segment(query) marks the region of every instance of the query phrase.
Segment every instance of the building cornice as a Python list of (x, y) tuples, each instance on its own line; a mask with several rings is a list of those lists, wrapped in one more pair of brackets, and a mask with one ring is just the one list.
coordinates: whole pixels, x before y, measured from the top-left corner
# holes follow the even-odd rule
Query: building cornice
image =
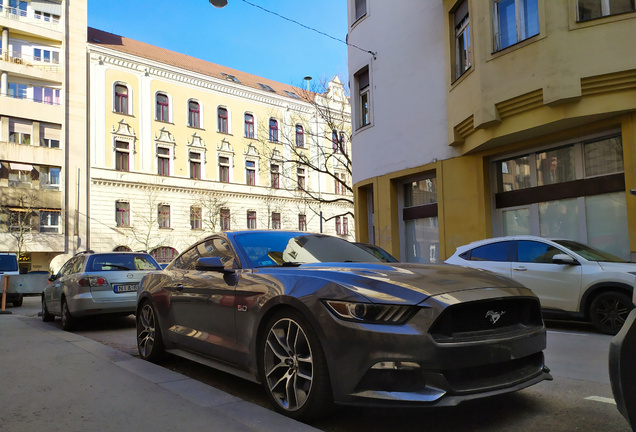
[(91, 64), (96, 63), (100, 65), (111, 65), (137, 73), (182, 83), (208, 91), (223, 93), (234, 97), (246, 99), (256, 102), (277, 107), (283, 109), (289, 109), (309, 115), (314, 114), (315, 109), (310, 103), (303, 103), (298, 100), (268, 93), (243, 85), (222, 79), (144, 58), (136, 55), (124, 53), (88, 43), (88, 49)]

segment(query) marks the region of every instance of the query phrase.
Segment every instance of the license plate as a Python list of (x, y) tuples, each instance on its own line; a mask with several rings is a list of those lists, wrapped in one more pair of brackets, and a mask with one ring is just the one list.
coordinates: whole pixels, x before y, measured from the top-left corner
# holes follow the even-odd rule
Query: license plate
[(138, 284), (124, 284), (120, 285), (114, 285), (114, 292), (116, 293), (131, 292), (136, 292), (138, 288)]

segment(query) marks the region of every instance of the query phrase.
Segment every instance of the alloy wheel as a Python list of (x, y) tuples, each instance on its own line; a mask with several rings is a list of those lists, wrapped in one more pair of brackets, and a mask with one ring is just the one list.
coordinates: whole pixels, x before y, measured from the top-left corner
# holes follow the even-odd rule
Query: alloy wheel
[(150, 360), (156, 359), (159, 355), (161, 350), (161, 343), (159, 330), (154, 309), (149, 303), (145, 303), (142, 307), (137, 317), (137, 343), (140, 356), (145, 359)]
[(302, 327), (295, 321), (289, 318), (285, 318), (276, 322), (270, 329), (266, 339), (263, 365), (267, 385), (271, 395), (281, 408), (287, 411), (295, 411), (303, 407), (311, 392), (314, 378), (314, 360), (312, 356), (312, 350), (308, 339)]

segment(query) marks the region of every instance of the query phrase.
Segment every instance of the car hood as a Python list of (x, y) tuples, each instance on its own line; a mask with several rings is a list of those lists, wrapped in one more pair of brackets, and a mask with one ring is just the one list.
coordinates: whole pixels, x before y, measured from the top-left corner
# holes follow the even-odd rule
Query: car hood
[[(404, 263), (377, 264), (355, 263), (321, 263), (317, 264), (305, 264), (298, 267), (274, 268), (258, 268), (258, 273), (276, 274), (279, 278), (298, 278), (300, 284), (305, 286), (312, 285), (308, 281), (320, 281), (320, 286), (343, 287), (372, 302), (418, 304), (432, 296), (477, 289), (516, 288), (526, 290), (523, 286), (512, 280), (487, 271), (444, 264), (435, 265)], [(329, 292), (322, 292), (324, 296), (329, 296)], [(342, 293), (338, 296), (334, 291), (334, 297), (340, 297)]]
[(603, 262), (599, 261), (596, 262), (603, 271), (608, 272), (612, 272), (625, 273), (632, 272), (632, 273), (636, 272), (636, 263), (630, 262)]

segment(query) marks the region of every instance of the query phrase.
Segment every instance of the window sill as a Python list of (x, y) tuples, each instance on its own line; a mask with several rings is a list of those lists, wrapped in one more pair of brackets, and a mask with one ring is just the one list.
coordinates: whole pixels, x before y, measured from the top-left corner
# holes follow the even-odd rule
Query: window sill
[(204, 131), (206, 130), (203, 127), (187, 125), (188, 128)]
[(124, 116), (132, 118), (136, 117), (133, 115), (135, 114), (129, 114), (121, 112), (120, 112), (113, 110), (113, 114), (121, 115)]
[(156, 122), (163, 123), (167, 124), (174, 125), (174, 123), (170, 121), (158, 120), (160, 119), (155, 119)]
[(234, 135), (228, 132), (226, 132), (218, 131), (217, 129), (217, 133), (218, 133), (223, 135), (232, 136)]

